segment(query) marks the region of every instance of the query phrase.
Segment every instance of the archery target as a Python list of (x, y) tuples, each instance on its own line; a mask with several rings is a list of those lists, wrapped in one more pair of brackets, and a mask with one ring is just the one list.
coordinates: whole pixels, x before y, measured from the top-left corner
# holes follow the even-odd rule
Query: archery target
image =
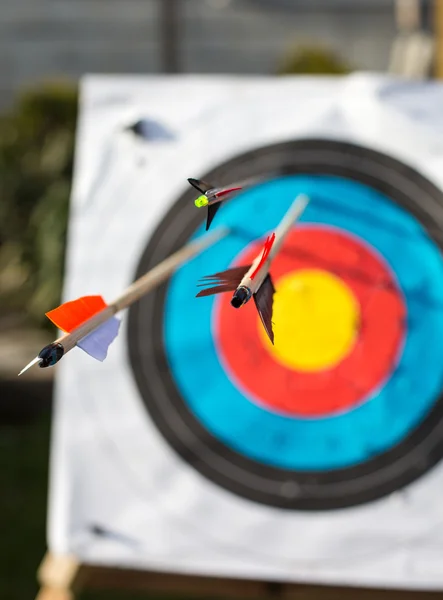
[[(246, 176), (270, 175), (270, 179), (245, 191), (222, 207), (213, 223), (228, 225), (232, 234), (179, 269), (168, 283), (130, 309), (128, 346), (132, 368), (145, 406), (170, 445), (192, 466), (221, 487), (250, 500), (285, 509), (322, 510), (347, 507), (377, 499), (395, 491), (421, 476), (441, 458), (442, 441), (431, 434), (440, 424), (443, 366), (435, 350), (443, 336), (443, 270), (435, 212), (441, 210), (443, 193), (413, 169), (386, 155), (352, 144), (318, 139), (297, 141), (265, 147), (246, 154), (201, 176), (203, 180), (225, 182), (238, 180), (238, 166)], [(240, 264), (249, 264), (261, 248), (260, 241), (276, 227), (295, 196), (305, 192), (312, 200), (271, 267), (277, 292), (274, 301), (275, 347), (266, 340), (252, 302), (237, 312), (230, 306), (230, 294), (196, 300), (198, 278)], [(187, 191), (171, 208), (152, 237), (139, 263), (138, 276), (203, 231), (202, 214), (192, 205), (192, 191)]]
[[(442, 325), (443, 146), (440, 134), (429, 129), (427, 118), (438, 105), (435, 94), (408, 94), (409, 84), (396, 87), (382, 77), (359, 76), (330, 78), (92, 77), (83, 83), (64, 295), (65, 300), (101, 293), (108, 303), (118, 297), (137, 277), (204, 232), (205, 210), (194, 207), (195, 192), (185, 178), (198, 177), (222, 185), (257, 176), (263, 179), (222, 205), (210, 229), (228, 225), (230, 234), (177, 269), (169, 280), (118, 315), (123, 325), (102, 364), (75, 348), (56, 367), (56, 401), (52, 444), (48, 539), (50, 552), (76, 555), (81, 562), (201, 575), (345, 585), (442, 589), (441, 563), (443, 510), (439, 501), (442, 478), (442, 368), (439, 353)], [(300, 192), (310, 195), (310, 203), (273, 262), (275, 346), (267, 339), (252, 301), (237, 311), (230, 306), (230, 294), (196, 299), (200, 278), (251, 260)], [(137, 137), (126, 127), (144, 118), (172, 134), (149, 139)]]

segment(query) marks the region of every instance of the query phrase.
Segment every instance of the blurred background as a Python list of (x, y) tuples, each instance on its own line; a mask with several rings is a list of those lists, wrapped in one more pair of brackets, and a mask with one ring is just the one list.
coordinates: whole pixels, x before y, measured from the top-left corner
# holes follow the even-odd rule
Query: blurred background
[[(0, 440), (0, 599), (13, 600), (33, 598), (37, 591), (35, 572), (45, 552), (45, 530), (52, 380), (54, 371), (34, 369), (26, 379), (17, 380), (17, 373), (39, 349), (53, 338), (54, 330), (43, 314), (60, 302), (78, 105), (78, 82), (85, 73), (116, 74), (151, 74), (174, 73), (243, 74), (284, 76), (292, 74), (337, 75), (358, 71), (391, 73), (413, 79), (440, 78), (443, 74), (441, 40), (443, 33), (443, 5), (438, 0), (105, 0), (1, 0), (0, 5)], [(129, 594), (89, 593), (81, 594), (81, 599), (130, 598)]]

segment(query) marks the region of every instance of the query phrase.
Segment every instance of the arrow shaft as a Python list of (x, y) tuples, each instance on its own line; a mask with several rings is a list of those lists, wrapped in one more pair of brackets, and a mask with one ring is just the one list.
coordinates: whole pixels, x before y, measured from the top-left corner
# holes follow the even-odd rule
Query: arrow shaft
[(221, 227), (188, 244), (170, 256), (133, 283), (115, 300), (102, 310), (94, 315), (71, 332), (60, 337), (54, 342), (62, 344), (65, 354), (74, 348), (79, 341), (91, 333), (114, 315), (133, 304), (150, 291), (154, 289), (169, 277), (174, 270), (187, 260), (221, 239), (227, 235), (229, 231), (227, 228)]
[(254, 281), (251, 277), (260, 261), (262, 252), (255, 258), (250, 268), (239, 285), (246, 287), (251, 290), (251, 293), (256, 293), (262, 284), (271, 267), (271, 263), (280, 249), (291, 228), (301, 215), (305, 209), (309, 201), (308, 197), (304, 195), (299, 195), (295, 200), (276, 228), (275, 233), (275, 239), (268, 257), (259, 271), (255, 276)]
[(269, 264), (280, 249), (286, 237), (294, 223), (297, 221), (304, 211), (310, 199), (304, 194), (299, 194), (280, 222), (275, 231), (275, 239), (268, 258)]

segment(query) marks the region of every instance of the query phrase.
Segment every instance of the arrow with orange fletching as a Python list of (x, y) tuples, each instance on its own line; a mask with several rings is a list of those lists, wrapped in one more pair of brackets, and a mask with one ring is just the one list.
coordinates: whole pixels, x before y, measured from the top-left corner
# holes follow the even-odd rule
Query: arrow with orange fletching
[(113, 302), (108, 305), (100, 295), (85, 296), (72, 301), (69, 301), (45, 314), (65, 334), (42, 349), (36, 358), (31, 361), (19, 374), (19, 376), (35, 364), (42, 368), (55, 365), (68, 352), (76, 346), (97, 360), (104, 361), (109, 347), (118, 334), (121, 321), (114, 316), (118, 313), (127, 308), (161, 283), (179, 266), (187, 260), (227, 235), (230, 231), (223, 226), (211, 233), (207, 234), (185, 246), (159, 264), (128, 287), (122, 295)]

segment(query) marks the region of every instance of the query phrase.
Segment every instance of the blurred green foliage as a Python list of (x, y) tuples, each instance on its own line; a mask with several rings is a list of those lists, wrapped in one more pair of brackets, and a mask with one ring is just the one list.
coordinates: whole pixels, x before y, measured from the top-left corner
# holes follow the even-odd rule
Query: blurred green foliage
[(0, 529), (2, 533), (2, 544), (0, 544), (0, 599), (21, 600), (25, 598), (35, 598), (37, 590), (36, 572), (46, 549), (45, 536), (45, 523), (47, 498), (48, 461), (50, 426), (50, 417), (46, 414), (36, 422), (24, 427), (5, 426), (1, 423), (0, 432), (0, 467), (2, 475), (2, 492), (0, 496)]
[(342, 75), (350, 73), (353, 70), (333, 52), (330, 49), (319, 46), (314, 45), (310, 46), (297, 46), (293, 47), (285, 54), (276, 72), (280, 75), (301, 74), (312, 75)]
[(68, 212), (73, 163), (78, 96), (78, 91), (75, 85), (63, 82), (49, 82), (27, 90), (18, 98), (12, 109), (0, 117), (0, 305), (3, 311), (24, 312), (29, 322), (38, 325), (49, 324), (43, 313), (59, 304), (61, 293)]

